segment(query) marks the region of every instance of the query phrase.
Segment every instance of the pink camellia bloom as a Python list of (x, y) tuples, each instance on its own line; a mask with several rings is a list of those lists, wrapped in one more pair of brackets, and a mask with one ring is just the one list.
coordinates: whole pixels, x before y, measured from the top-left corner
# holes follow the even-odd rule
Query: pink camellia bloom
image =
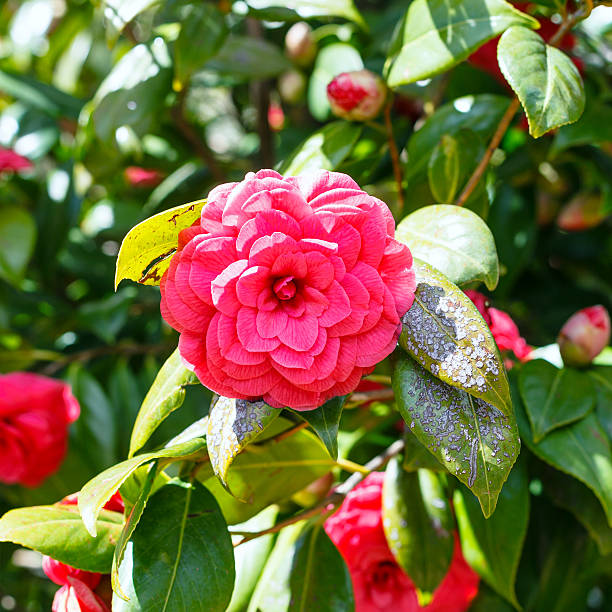
[(69, 386), (61, 381), (26, 372), (16, 372), (0, 376), (0, 481), (9, 484), (17, 483), (31, 487), (37, 486), (46, 477), (57, 470), (67, 450), (68, 425), (78, 418), (80, 411), (79, 404), (72, 394)]
[(52, 605), (52, 612), (111, 612), (110, 608), (88, 585), (77, 578), (73, 577), (68, 577), (68, 584), (64, 585), (56, 592)]
[(563, 360), (566, 365), (581, 366), (589, 365), (592, 361), (608, 344), (610, 340), (611, 330), (610, 318), (606, 309), (601, 304), (582, 309), (570, 317), (563, 326), (557, 339)]
[(409, 249), (394, 239), (394, 220), (386, 204), (362, 191), (348, 175), (323, 171), (285, 178), (270, 169), (248, 174), (242, 182), (221, 185), (211, 191), (199, 221), (179, 234), (178, 249), (161, 281), (161, 311), (165, 320), (180, 333), (179, 350), (184, 362), (193, 369), (203, 384), (223, 396), (251, 400), (262, 399), (272, 406), (307, 410), (317, 408), (329, 398), (354, 391), (363, 375), (371, 372), (375, 365), (394, 350), (401, 328), (400, 319), (414, 300), (415, 278)]
[(156, 186), (164, 179), (164, 174), (156, 169), (146, 168), (134, 166), (127, 166), (124, 171), (124, 175), (127, 182), (130, 186), (138, 188), (151, 188)]
[(9, 149), (0, 147), (0, 174), (7, 172), (13, 172), (31, 168), (32, 164), (30, 160), (20, 155)]
[(327, 97), (334, 115), (344, 119), (356, 121), (366, 121), (375, 118), (380, 112), (385, 102), (387, 92), (386, 85), (380, 77), (368, 70), (364, 70), (342, 73), (335, 77), (327, 86)]
[[(481, 293), (473, 290), (466, 290), (465, 293), (474, 303), (485, 320), (490, 329), (496, 343), (501, 352), (508, 351), (514, 353), (517, 359), (522, 362), (528, 360), (532, 349), (521, 336), (517, 326), (510, 316), (505, 312), (489, 306), (489, 302), (487, 297)], [(511, 366), (511, 362), (506, 362), (506, 367)]]
[(478, 591), (479, 577), (467, 564), (462, 555), (459, 542), (456, 537), (453, 557), (446, 576), (434, 592), (432, 601), (424, 608), (419, 605), (415, 586), (409, 577), (397, 563), (388, 545), (382, 525), (381, 499), (384, 476), (383, 472), (373, 472), (348, 494), (339, 509), (325, 523), (325, 530), (339, 550), (347, 564), (353, 584), (356, 612), (376, 612), (394, 609), (403, 612), (416, 612), (423, 610), (430, 612), (460, 612), (467, 610)]

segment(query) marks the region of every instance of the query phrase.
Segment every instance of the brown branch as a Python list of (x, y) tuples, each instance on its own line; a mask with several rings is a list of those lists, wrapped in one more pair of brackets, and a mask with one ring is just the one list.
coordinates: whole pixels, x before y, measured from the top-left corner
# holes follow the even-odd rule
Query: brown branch
[(353, 392), (347, 399), (347, 403), (354, 404), (359, 404), (372, 401), (382, 401), (394, 399), (394, 391), (390, 388), (386, 388), (384, 389), (379, 389), (361, 392)]
[(399, 154), (394, 137), (391, 116), (391, 112), (393, 100), (392, 97), (385, 106), (384, 113), (384, 118), (389, 148), (393, 169), (394, 176), (398, 191), (398, 205), (396, 213), (397, 221), (401, 220), (403, 214), (405, 202), (404, 203), (403, 183), (402, 172), (400, 163)]
[(354, 473), (323, 500), (314, 506), (286, 519), (267, 529), (257, 532), (248, 532), (242, 531), (230, 532), (230, 534), (244, 536), (235, 546), (240, 545), (257, 538), (271, 533), (275, 533), (292, 524), (323, 514), (330, 514), (336, 507), (340, 505), (345, 497), (365, 476), (365, 470), (369, 473), (382, 467), (392, 458), (404, 450), (404, 440), (397, 440), (382, 453), (370, 460), (364, 467), (364, 473), (358, 472)]

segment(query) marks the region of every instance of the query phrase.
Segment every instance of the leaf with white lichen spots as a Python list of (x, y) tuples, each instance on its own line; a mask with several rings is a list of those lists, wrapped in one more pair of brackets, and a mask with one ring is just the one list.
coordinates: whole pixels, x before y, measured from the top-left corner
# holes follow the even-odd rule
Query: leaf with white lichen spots
[(393, 385), (398, 409), (411, 431), (447, 470), (472, 490), (479, 500), (483, 513), (487, 517), (493, 513), (499, 494), (520, 451), (520, 443), (516, 422), (512, 413), (505, 415), (494, 406), (438, 379), (433, 376), (412, 359), (400, 353), (393, 373)]
[(506, 372), (498, 349), (490, 330), (473, 302), (455, 285), (441, 273), (430, 265), (415, 258), (416, 286), (414, 304), (402, 318), (403, 328), (399, 343), (410, 355), (435, 376), (451, 386), (460, 388), (473, 396), (493, 405), (506, 415), (512, 415), (512, 406)]

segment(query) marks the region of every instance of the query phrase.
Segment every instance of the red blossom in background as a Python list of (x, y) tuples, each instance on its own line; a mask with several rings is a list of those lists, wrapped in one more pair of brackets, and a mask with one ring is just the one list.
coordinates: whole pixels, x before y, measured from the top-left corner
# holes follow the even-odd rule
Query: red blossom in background
[(386, 86), (380, 77), (367, 69), (339, 74), (327, 85), (327, 97), (334, 115), (348, 120), (363, 121), (375, 118), (381, 111), (387, 95)]
[(588, 365), (606, 347), (610, 340), (611, 330), (610, 316), (605, 308), (599, 305), (582, 309), (570, 317), (563, 326), (557, 340), (563, 360), (567, 365), (582, 366)]
[(447, 574), (433, 594), (433, 599), (429, 605), (421, 607), (418, 602), (416, 589), (410, 578), (398, 565), (387, 543), (382, 524), (381, 501), (384, 473), (373, 472), (348, 494), (337, 512), (326, 520), (325, 529), (330, 538), (338, 548), (347, 564), (353, 584), (356, 612), (377, 612), (385, 610), (398, 610), (402, 612), (416, 612), (423, 610), (430, 612), (460, 612), (467, 610), (478, 591), (479, 577), (467, 564), (462, 555), (459, 543), (456, 538), (454, 554)]
[(400, 317), (408, 310), (414, 298), (415, 280), (410, 250), (394, 239), (394, 220), (386, 204), (362, 191), (348, 175), (322, 171), (286, 178), (271, 170), (262, 170), (239, 183), (224, 184), (211, 191), (199, 221), (180, 233), (177, 251), (161, 281), (161, 311), (165, 320), (180, 333), (179, 353), (205, 386), (224, 396), (252, 400), (262, 398), (272, 406), (312, 410), (330, 398), (353, 391), (365, 375), (394, 350), (401, 328)]
[(164, 174), (160, 171), (156, 169), (145, 168), (136, 166), (129, 166), (125, 169), (124, 174), (126, 181), (131, 187), (142, 188), (151, 188), (157, 186), (164, 178)]
[(20, 155), (9, 149), (0, 147), (0, 174), (7, 172), (15, 172), (33, 167), (32, 161)]
[(68, 425), (77, 419), (80, 413), (79, 404), (72, 394), (69, 386), (63, 382), (35, 374), (23, 372), (16, 372), (0, 376), (0, 481), (10, 485), (16, 483), (30, 487), (37, 486), (49, 475), (57, 470), (67, 450)]

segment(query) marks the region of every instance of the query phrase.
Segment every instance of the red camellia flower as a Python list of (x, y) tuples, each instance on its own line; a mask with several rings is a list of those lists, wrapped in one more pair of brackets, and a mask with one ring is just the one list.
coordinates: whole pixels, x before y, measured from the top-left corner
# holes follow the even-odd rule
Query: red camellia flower
[(0, 376), (0, 481), (9, 484), (17, 483), (32, 487), (37, 486), (46, 477), (57, 470), (66, 452), (69, 424), (78, 418), (80, 411), (79, 404), (72, 394), (69, 386), (59, 381), (32, 373), (16, 372)]
[(124, 174), (126, 181), (131, 187), (142, 188), (151, 188), (157, 186), (162, 181), (164, 177), (163, 173), (156, 169), (138, 167), (136, 166), (129, 166), (124, 169)]
[(68, 577), (68, 583), (60, 588), (56, 593), (52, 605), (52, 612), (111, 612), (110, 607), (86, 584), (77, 578), (72, 577)]
[(0, 147), (0, 175), (4, 172), (17, 171), (31, 168), (32, 164), (30, 160), (18, 154), (11, 150)]
[(601, 304), (580, 310), (572, 315), (563, 326), (557, 339), (563, 360), (567, 365), (582, 366), (588, 365), (607, 345), (610, 341), (611, 329), (610, 317), (606, 309)]
[(485, 295), (473, 290), (465, 290), (466, 295), (473, 301), (489, 327), (496, 343), (500, 351), (510, 351), (522, 362), (528, 360), (532, 349), (521, 336), (518, 328), (510, 316), (506, 312), (490, 307), (488, 299)]
[(211, 191), (199, 221), (180, 233), (177, 251), (161, 281), (161, 311), (165, 320), (180, 333), (179, 352), (204, 385), (223, 396), (253, 400), (261, 398), (274, 407), (289, 407), (303, 410), (314, 409), (332, 397), (354, 391), (363, 375), (371, 372), (375, 365), (394, 350), (400, 331), (400, 316), (406, 312), (414, 299), (415, 280), (410, 250), (394, 239), (394, 220), (386, 204), (362, 191), (348, 175), (323, 171), (285, 178), (270, 169), (248, 174), (242, 182), (222, 185)]
[(376, 612), (393, 609), (403, 612), (417, 612), (422, 609), (431, 612), (461, 612), (467, 609), (478, 592), (479, 577), (467, 564), (462, 555), (458, 539), (455, 544), (454, 554), (447, 574), (434, 593), (432, 601), (425, 608), (419, 605), (415, 587), (410, 578), (397, 563), (387, 543), (382, 524), (381, 501), (384, 473), (373, 472), (348, 494), (337, 512), (325, 521), (325, 530), (346, 561), (353, 583), (356, 612)]
[(386, 98), (386, 86), (380, 77), (367, 69), (339, 74), (327, 85), (327, 97), (334, 115), (348, 120), (359, 121), (366, 121), (374, 118), (380, 113)]

